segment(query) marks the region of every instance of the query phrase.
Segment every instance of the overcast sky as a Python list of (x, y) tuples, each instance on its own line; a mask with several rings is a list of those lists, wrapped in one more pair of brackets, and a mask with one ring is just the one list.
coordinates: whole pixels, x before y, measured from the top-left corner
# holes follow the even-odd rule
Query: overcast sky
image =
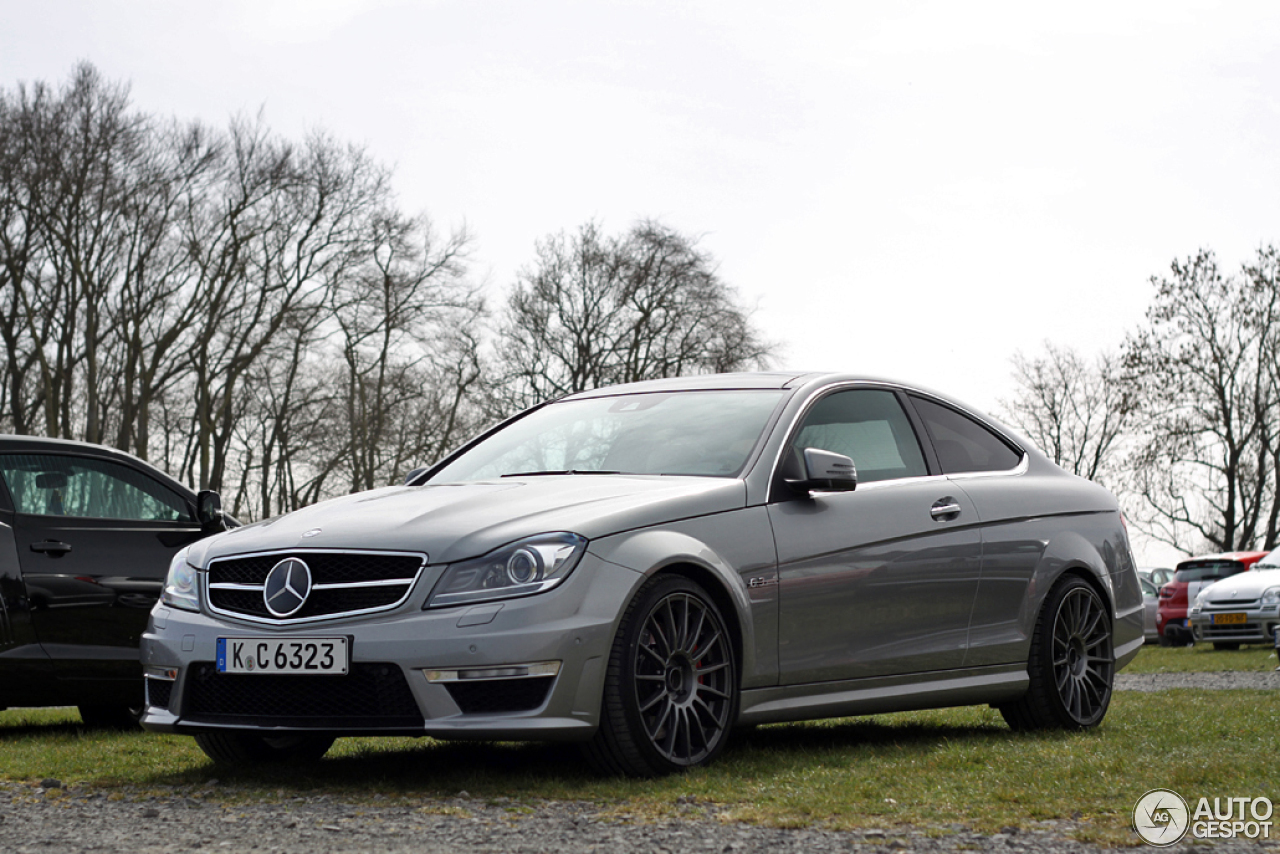
[(1174, 259), (1208, 246), (1232, 269), (1280, 233), (1280, 2), (996, 3), (717, 2), (266, 0), (191, 2), (0, 0), (0, 85), (67, 78), (76, 60), (91, 60), (109, 79), (129, 81), (138, 108), (223, 125), (232, 114), (263, 111), (269, 127), (292, 137), (319, 126), (393, 164), (402, 201), (447, 228), (465, 223), (475, 236), (475, 273), (499, 297), (541, 237), (595, 218), (615, 232), (646, 216), (698, 235), (784, 353), (778, 366), (874, 373), (920, 382), (992, 411), (1011, 394), (1009, 357), (1049, 339), (1091, 352), (1116, 345), (1143, 317), (1155, 276)]

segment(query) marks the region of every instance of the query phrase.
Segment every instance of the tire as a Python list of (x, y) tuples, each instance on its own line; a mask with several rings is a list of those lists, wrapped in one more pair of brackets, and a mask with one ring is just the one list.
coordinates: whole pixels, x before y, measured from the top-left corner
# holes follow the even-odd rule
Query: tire
[(143, 710), (142, 706), (130, 706), (126, 704), (86, 704), (78, 706), (79, 713), (85, 726), (94, 729), (127, 730), (139, 729), (139, 723)]
[(700, 585), (682, 576), (662, 574), (643, 586), (626, 610), (611, 650), (605, 681), (600, 724), (593, 738), (583, 746), (586, 758), (600, 773), (650, 778), (711, 763), (723, 748), (738, 714), (739, 692), (733, 640), (715, 603)]
[(1215, 650), (1220, 650), (1231, 651), (1240, 649), (1241, 643), (1239, 642), (1214, 642), (1213, 646)]
[(202, 733), (195, 736), (196, 742), (211, 760), (220, 765), (303, 764), (319, 760), (334, 742), (333, 736), (305, 734), (266, 736), (252, 732), (229, 731)]
[(1055, 729), (1082, 730), (1097, 726), (1105, 715), (1111, 697), (1115, 671), (1111, 619), (1103, 599), (1086, 581), (1076, 575), (1066, 575), (1054, 585), (1042, 606), (1032, 638), (1027, 668), (1030, 682), (1027, 692), (1018, 700), (998, 707), (1009, 726), (1016, 731)]

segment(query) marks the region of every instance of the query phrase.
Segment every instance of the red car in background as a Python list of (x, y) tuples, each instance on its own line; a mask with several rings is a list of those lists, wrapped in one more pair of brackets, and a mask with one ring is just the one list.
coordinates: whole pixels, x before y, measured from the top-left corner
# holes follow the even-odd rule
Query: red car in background
[(1195, 642), (1187, 620), (1188, 607), (1202, 589), (1215, 582), (1248, 570), (1269, 553), (1262, 551), (1224, 553), (1193, 558), (1178, 564), (1173, 578), (1160, 589), (1157, 613), (1157, 629), (1161, 645), (1188, 645)]

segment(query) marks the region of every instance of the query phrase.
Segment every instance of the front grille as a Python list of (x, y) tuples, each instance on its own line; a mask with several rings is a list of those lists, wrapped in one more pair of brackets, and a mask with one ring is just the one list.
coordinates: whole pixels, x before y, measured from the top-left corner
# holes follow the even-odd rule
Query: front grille
[(1227, 638), (1258, 635), (1261, 630), (1258, 623), (1244, 623), (1242, 624), (1225, 624), (1221, 625), (1207, 624), (1202, 627), (1202, 632), (1205, 638)]
[(1250, 610), (1256, 608), (1260, 602), (1257, 598), (1250, 598), (1246, 599), (1209, 599), (1209, 605), (1222, 608), (1230, 608)]
[(153, 707), (161, 709), (168, 709), (170, 704), (172, 690), (174, 682), (170, 680), (147, 678), (145, 682), (147, 691), (147, 704)]
[(464, 714), (488, 714), (533, 711), (546, 701), (554, 676), (528, 678), (481, 680), (472, 680), (446, 683), (449, 694)]
[[(393, 608), (405, 600), (425, 563), (425, 554), (358, 552), (336, 552), (297, 550), (219, 559), (212, 562), (208, 571), (209, 606), (216, 612), (281, 623), (289, 623)], [(312, 589), (303, 607), (287, 618), (276, 618), (267, 608), (262, 594), (268, 573), (280, 562), (292, 557), (305, 561), (311, 573)]]
[(198, 662), (191, 667), (185, 685), (182, 718), (191, 722), (224, 723), (321, 728), (420, 729), (424, 720), (402, 671), (397, 665), (386, 663), (354, 663), (347, 675), (219, 674), (213, 662)]

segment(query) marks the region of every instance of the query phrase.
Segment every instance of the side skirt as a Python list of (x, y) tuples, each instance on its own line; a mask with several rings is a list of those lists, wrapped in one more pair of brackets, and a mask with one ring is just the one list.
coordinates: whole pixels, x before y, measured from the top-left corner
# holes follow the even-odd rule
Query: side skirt
[(1029, 683), (1024, 663), (893, 676), (743, 690), (739, 723), (767, 723), (874, 714), (953, 706), (995, 704), (1015, 699), (1025, 693)]

